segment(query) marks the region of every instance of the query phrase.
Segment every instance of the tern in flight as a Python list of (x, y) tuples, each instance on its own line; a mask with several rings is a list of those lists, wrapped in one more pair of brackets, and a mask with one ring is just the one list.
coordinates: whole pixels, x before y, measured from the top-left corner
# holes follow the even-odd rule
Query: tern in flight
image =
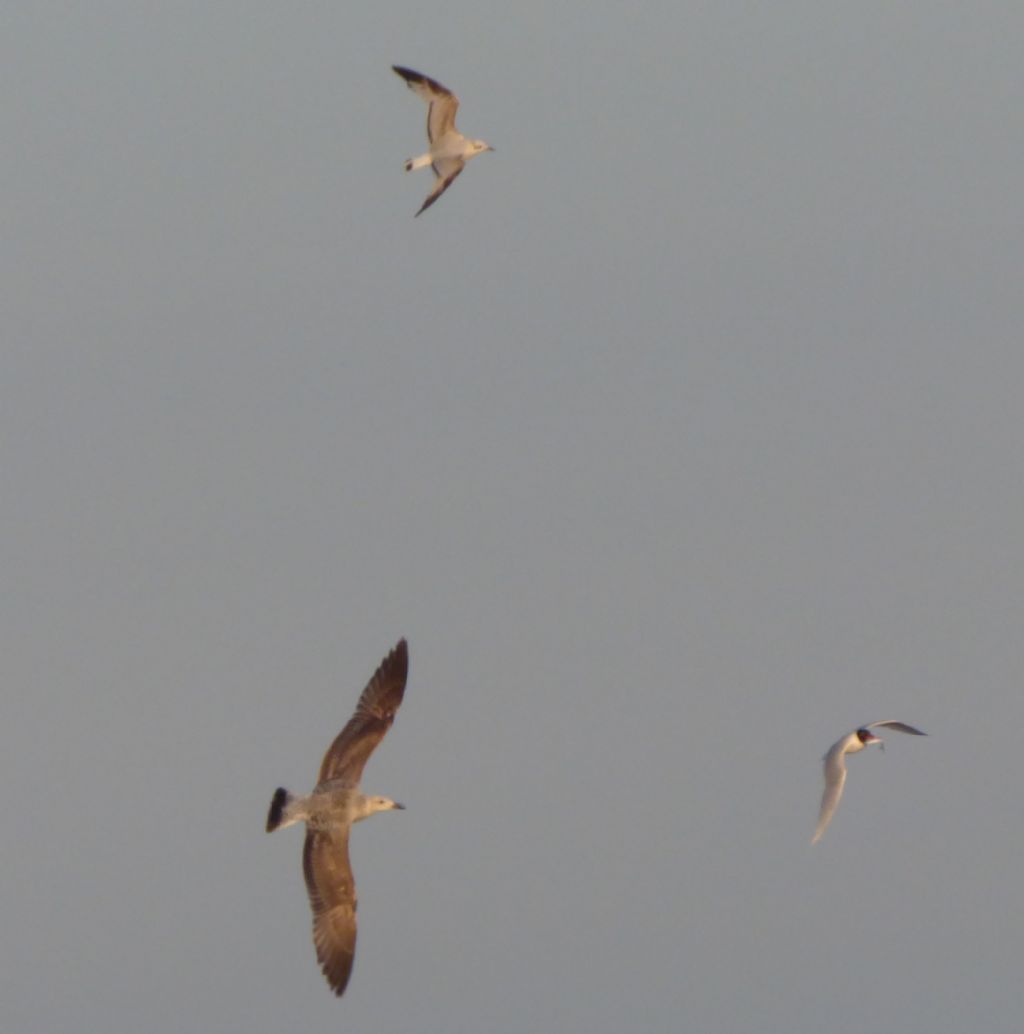
[(455, 128), (455, 118), (459, 103), (458, 98), (439, 82), (405, 67), (392, 66), (393, 70), (428, 104), (427, 133), (430, 148), (427, 153), (405, 161), (406, 172), (431, 166), (436, 176), (434, 187), (417, 212), (417, 216), (431, 206), (453, 182), (470, 159), (486, 151), (495, 150), (483, 141), (466, 138)]
[(911, 735), (924, 736), (925, 733), (905, 723), (894, 720), (885, 720), (867, 724), (844, 736), (834, 743), (824, 757), (825, 788), (823, 793), (816, 830), (812, 839), (812, 844), (817, 843), (828, 825), (839, 803), (846, 778), (845, 755), (860, 752), (870, 744), (877, 743), (884, 750), (882, 739), (871, 732), (871, 728), (886, 727)]
[(344, 992), (352, 969), (356, 937), (356, 896), (348, 849), (350, 825), (380, 811), (405, 807), (386, 797), (366, 795), (358, 788), (366, 761), (390, 728), (403, 698), (408, 672), (408, 650), (404, 638), (384, 659), (362, 693), (354, 713), (323, 758), (316, 787), (308, 796), (293, 795), (279, 787), (273, 795), (266, 826), (268, 832), (303, 821), (307, 824), (303, 858), (303, 871), (313, 914), (313, 938), (319, 963), (330, 986), (339, 997)]

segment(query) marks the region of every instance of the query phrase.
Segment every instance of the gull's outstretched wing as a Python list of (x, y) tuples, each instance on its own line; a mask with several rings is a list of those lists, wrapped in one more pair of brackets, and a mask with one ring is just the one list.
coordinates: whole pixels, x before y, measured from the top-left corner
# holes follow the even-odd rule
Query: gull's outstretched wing
[(354, 787), (358, 786), (366, 762), (393, 723), (395, 715), (402, 701), (408, 674), (408, 653), (406, 640), (402, 639), (382, 662), (362, 693), (353, 715), (334, 741), (324, 757), (320, 770), (318, 783), (341, 778)]
[(900, 721), (894, 720), (884, 720), (870, 723), (863, 728), (888, 727), (907, 734), (921, 736), (926, 736), (926, 733)]
[(413, 70), (400, 66), (392, 66), (393, 70), (406, 81), (407, 85), (428, 104), (427, 133), (429, 142), (432, 146), (448, 132), (454, 129), (455, 118), (459, 103), (458, 98), (449, 90), (438, 82)]
[(826, 829), (841, 798), (846, 777), (845, 757), (841, 749), (835, 749), (841, 746), (842, 740), (827, 753), (824, 762), (825, 787), (821, 802), (817, 826), (811, 844), (817, 843)]
[(356, 896), (348, 852), (348, 826), (342, 829), (307, 831), (303, 856), (303, 870), (313, 915), (313, 938), (318, 960), (325, 976), (334, 993), (339, 996), (344, 992), (352, 970), (356, 937)]
[(436, 178), (434, 187), (417, 212), (416, 217), (430, 207), (448, 188), (463, 169), (466, 163), (462, 160), (455, 158), (443, 158), (436, 161), (432, 164), (432, 168), (435, 173)]

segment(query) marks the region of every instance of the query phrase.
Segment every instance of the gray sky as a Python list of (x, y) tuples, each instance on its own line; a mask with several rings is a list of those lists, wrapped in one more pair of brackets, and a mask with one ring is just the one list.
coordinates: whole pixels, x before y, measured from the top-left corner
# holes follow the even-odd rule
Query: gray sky
[[(101, 2), (4, 5), (0, 20), (0, 127), (5, 141), (0, 219), (4, 342), (0, 400), (4, 810), (0, 993), (4, 1029), (21, 1033), (323, 1030), (484, 1032), (761, 1031), (1016, 1032), (1021, 1009), (1024, 606), (1022, 355), (1024, 7), (1004, 2), (548, 3), (426, 5)], [(373, 668), (402, 634), (411, 642), (410, 688), (396, 726), (367, 769), (366, 788), (404, 800), (409, 810), (360, 825), (352, 838), (362, 925), (352, 984), (339, 1003), (315, 966), (297, 830), (263, 833), (274, 786), (305, 790)], [(494, 145), (427, 214), (413, 219), (432, 179), (401, 164), (425, 149), (423, 106), (388, 69), (396, 61), (437, 77), (461, 96), (460, 128)], [(846, 797), (821, 845), (811, 849), (824, 749), (859, 722), (903, 718), (930, 733), (851, 760)]]

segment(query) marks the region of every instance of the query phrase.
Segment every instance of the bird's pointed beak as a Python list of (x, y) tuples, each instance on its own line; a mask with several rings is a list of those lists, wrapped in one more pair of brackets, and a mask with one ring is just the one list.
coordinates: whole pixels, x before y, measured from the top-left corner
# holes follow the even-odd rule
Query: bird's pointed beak
[(401, 803), (397, 802), (393, 802), (392, 805), (393, 810), (406, 810), (405, 805)]
[(488, 145), (486, 150), (493, 152), (496, 150), (493, 146)]

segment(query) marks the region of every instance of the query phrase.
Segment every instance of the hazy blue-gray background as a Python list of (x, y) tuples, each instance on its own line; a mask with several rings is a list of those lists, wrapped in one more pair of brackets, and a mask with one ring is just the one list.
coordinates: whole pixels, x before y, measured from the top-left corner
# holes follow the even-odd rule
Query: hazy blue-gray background
[[(1024, 453), (1022, 381), (1024, 7), (978, 0), (739, 3), (126, 3), (6, 3), (0, 18), (2, 393), (2, 887), (0, 1027), (15, 1034), (317, 1030), (446, 1032), (1018, 1031), (1022, 1004)], [(410, 690), (393, 732), (368, 767), (366, 785), (409, 806), (359, 827), (352, 841), (362, 924), (353, 982), (337, 1002), (315, 966), (296, 829), (265, 836), (265, 812), (275, 785), (304, 790), (374, 667), (402, 634), (411, 642)], [(397, 61), (437, 77), (461, 95), (460, 128), (494, 145), (432, 210), (413, 220), (432, 178), (401, 166), (425, 148), (423, 105), (388, 68)], [(823, 750), (850, 727), (879, 718), (902, 718), (930, 732), (853, 759), (844, 802), (822, 843), (811, 849)]]

